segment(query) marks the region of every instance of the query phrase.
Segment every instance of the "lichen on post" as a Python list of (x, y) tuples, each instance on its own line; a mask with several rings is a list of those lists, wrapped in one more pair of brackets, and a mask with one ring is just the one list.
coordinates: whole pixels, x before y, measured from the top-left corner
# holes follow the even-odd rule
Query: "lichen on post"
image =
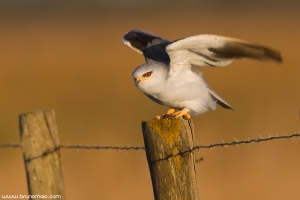
[(155, 118), (155, 119), (146, 120), (142, 122), (143, 134), (147, 157), (153, 188), (155, 200), (180, 199), (199, 200), (195, 168), (195, 160), (192, 150), (194, 146), (193, 125), (192, 121), (181, 118), (163, 118), (159, 119)]

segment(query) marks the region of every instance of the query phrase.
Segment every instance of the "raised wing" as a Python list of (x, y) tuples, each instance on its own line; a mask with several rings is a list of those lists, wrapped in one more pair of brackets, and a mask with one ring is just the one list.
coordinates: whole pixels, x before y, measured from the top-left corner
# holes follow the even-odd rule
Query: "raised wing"
[(151, 34), (151, 33), (139, 30), (131, 30), (124, 35), (122, 40), (123, 44), (129, 47), (137, 52), (141, 54), (149, 47), (155, 45), (163, 43), (167, 43), (169, 44), (170, 42), (155, 35)]
[(200, 67), (205, 66), (224, 66), (229, 65), (232, 61), (232, 59), (239, 58), (249, 58), (261, 60), (272, 60), (278, 62), (283, 61), (279, 52), (270, 48), (243, 40), (213, 35), (197, 35), (177, 40), (171, 43), (166, 47), (166, 51), (170, 58), (170, 66), (185, 65), (192, 65)]

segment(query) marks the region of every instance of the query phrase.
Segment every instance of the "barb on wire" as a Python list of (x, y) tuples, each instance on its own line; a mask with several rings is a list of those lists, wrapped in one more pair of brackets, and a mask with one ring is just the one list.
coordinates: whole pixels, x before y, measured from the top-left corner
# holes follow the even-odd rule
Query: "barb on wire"
[[(230, 142), (224, 142), (223, 139), (221, 143), (212, 144), (208, 145), (196, 145), (190, 151), (178, 153), (181, 154), (191, 152), (202, 149), (210, 149), (216, 147), (223, 147), (236, 146), (241, 144), (245, 144), (248, 145), (251, 143), (259, 143), (268, 141), (272, 140), (285, 139), (290, 139), (294, 137), (300, 137), (300, 133), (296, 133), (289, 135), (275, 136), (271, 136), (271, 134), (268, 138), (264, 138), (260, 136), (258, 139), (247, 139), (239, 141), (238, 139), (234, 138), (234, 141)], [(139, 150), (145, 150), (145, 147), (141, 146), (113, 146), (93, 145), (65, 145), (63, 144), (59, 146), (59, 148), (74, 149), (85, 149), (90, 150), (88, 149), (105, 150), (118, 150), (123, 151), (134, 150), (138, 151)], [(0, 144), (0, 148), (22, 148), (22, 144), (12, 143), (10, 144)]]

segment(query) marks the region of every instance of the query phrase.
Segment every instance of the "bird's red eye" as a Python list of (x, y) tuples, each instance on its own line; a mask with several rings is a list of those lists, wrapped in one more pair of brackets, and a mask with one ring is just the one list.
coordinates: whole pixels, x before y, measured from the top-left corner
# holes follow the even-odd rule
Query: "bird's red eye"
[(144, 75), (143, 73), (143, 77), (150, 77), (152, 73), (151, 71), (150, 72), (146, 72)]

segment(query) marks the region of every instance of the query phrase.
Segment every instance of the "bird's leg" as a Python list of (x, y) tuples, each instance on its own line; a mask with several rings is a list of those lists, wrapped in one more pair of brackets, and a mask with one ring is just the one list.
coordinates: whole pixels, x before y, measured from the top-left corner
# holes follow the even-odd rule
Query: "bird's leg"
[(189, 109), (187, 108), (185, 108), (181, 110), (173, 113), (172, 115), (176, 117), (177, 118), (184, 116), (189, 119), (191, 117), (189, 113)]

